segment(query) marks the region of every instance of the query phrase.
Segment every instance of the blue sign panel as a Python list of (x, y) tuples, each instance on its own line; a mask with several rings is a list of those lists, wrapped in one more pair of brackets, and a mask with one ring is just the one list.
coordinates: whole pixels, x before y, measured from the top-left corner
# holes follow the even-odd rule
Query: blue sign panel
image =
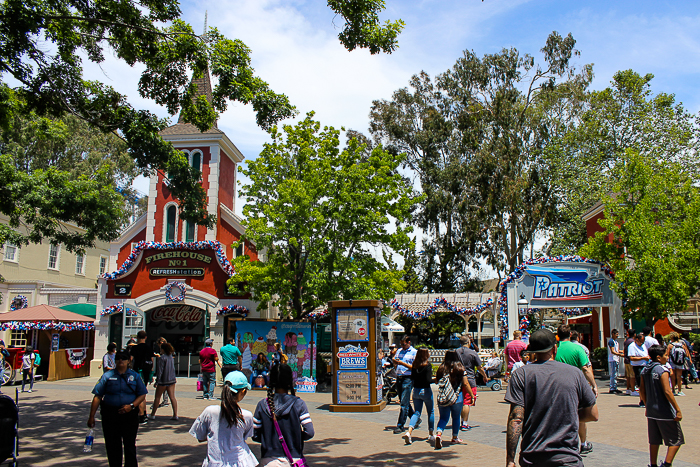
[(339, 369), (367, 369), (367, 363), (369, 355), (369, 351), (358, 346), (354, 346), (349, 344), (339, 349), (337, 356), (339, 360)]

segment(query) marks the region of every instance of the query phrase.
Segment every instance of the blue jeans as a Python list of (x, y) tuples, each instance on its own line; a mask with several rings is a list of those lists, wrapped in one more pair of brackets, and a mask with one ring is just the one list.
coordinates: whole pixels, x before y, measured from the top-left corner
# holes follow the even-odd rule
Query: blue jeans
[(409, 426), (414, 429), (422, 412), (423, 404), (425, 404), (427, 415), (428, 413), (428, 428), (431, 433), (434, 429), (435, 422), (434, 409), (433, 394), (431, 388), (413, 388), (413, 399), (414, 411), (411, 417)]
[(215, 380), (216, 372), (203, 372), (202, 374), (203, 376), (204, 398), (214, 399)]
[(611, 391), (617, 390), (617, 378), (619, 366), (619, 362), (617, 360), (608, 362), (609, 366), (609, 372), (610, 376), (609, 389)]
[(462, 411), (464, 401), (461, 389), (457, 400), (453, 405), (444, 407), (440, 406), (439, 411), (440, 416), (437, 428), (437, 433), (442, 433), (447, 425), (451, 415), (452, 417), (452, 434), (453, 438), (458, 438), (461, 424), (461, 409)]
[(413, 381), (407, 376), (399, 379), (399, 388), (400, 404), (401, 406), (399, 416), (397, 423), (397, 428), (403, 429), (406, 421), (406, 420), (412, 416), (414, 412), (410, 402), (411, 395), (413, 388)]

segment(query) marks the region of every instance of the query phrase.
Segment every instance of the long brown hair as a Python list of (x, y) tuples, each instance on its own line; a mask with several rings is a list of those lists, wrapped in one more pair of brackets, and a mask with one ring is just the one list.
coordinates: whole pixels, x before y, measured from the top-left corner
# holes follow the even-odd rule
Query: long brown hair
[(424, 348), (421, 348), (417, 350), (416, 356), (412, 365), (413, 369), (419, 369), (429, 364), (429, 359), (430, 357), (428, 349)]
[(221, 394), (221, 417), (226, 419), (230, 428), (234, 425), (239, 426), (245, 423), (244, 418), (237, 400), (238, 394), (233, 391), (231, 383), (227, 381), (224, 384)]
[(436, 380), (439, 381), (443, 376), (447, 374), (453, 387), (460, 386), (464, 376), (464, 367), (459, 359), (457, 352), (453, 350), (449, 350), (445, 354), (443, 361), (436, 373)]
[(174, 351), (174, 350), (173, 346), (169, 343), (167, 342), (165, 342), (161, 344), (161, 348), (164, 354), (168, 355), (172, 355)]
[(270, 409), (271, 414), (276, 411), (274, 401), (274, 397), (276, 389), (283, 389), (295, 396), (296, 392), (293, 377), (293, 373), (291, 367), (284, 363), (275, 363), (270, 370), (270, 378), (267, 396), (268, 405)]

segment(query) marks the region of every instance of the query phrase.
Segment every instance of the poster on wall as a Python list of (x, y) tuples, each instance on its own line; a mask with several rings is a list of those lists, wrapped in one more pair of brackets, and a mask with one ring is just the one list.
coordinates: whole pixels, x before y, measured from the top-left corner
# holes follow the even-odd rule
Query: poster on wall
[(370, 372), (361, 370), (341, 370), (337, 372), (337, 398), (338, 404), (370, 404)]
[(275, 343), (279, 342), (283, 353), (288, 356), (288, 363), (292, 369), (294, 380), (298, 390), (302, 392), (315, 392), (316, 384), (316, 354), (317, 350), (312, 332), (312, 323), (245, 320), (229, 320), (229, 334), (235, 338), (236, 343), (242, 354), (242, 371), (249, 379), (253, 370), (252, 364), (261, 352), (271, 363), (275, 347)]
[(368, 316), (369, 310), (365, 308), (354, 308), (352, 309), (337, 309), (336, 316), (337, 342), (350, 342), (369, 341)]

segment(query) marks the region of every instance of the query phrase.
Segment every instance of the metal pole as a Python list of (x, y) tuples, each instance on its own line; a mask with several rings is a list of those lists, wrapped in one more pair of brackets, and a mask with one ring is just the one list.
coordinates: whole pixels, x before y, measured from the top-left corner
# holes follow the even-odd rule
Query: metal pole
[(188, 351), (188, 360), (187, 365), (188, 369), (187, 373), (187, 377), (190, 378), (190, 372), (191, 368), (190, 359), (190, 354)]

